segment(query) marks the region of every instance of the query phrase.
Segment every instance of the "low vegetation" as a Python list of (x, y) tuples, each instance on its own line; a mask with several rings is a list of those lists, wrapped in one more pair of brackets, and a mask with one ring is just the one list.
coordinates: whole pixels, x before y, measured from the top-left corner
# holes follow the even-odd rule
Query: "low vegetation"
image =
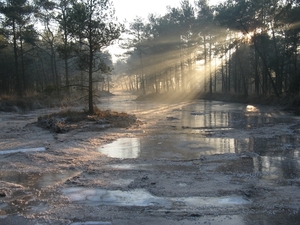
[(0, 111), (9, 112), (22, 112), (26, 111), (39, 109), (47, 107), (50, 108), (59, 106), (62, 103), (58, 100), (55, 100), (52, 98), (44, 96), (34, 96), (19, 98), (11, 96), (9, 96), (3, 95), (5, 96), (0, 96)]
[(88, 128), (90, 130), (100, 129), (104, 129), (110, 127), (128, 128), (133, 125), (138, 125), (142, 123), (138, 120), (137, 120), (136, 116), (122, 112), (121, 113), (109, 110), (103, 111), (95, 107), (95, 112), (93, 115), (89, 115), (85, 110), (81, 111), (71, 110), (69, 109), (60, 111), (60, 112), (44, 116), (40, 116), (37, 121), (38, 126), (48, 129), (56, 133), (62, 133), (67, 132), (73, 129), (84, 129)]

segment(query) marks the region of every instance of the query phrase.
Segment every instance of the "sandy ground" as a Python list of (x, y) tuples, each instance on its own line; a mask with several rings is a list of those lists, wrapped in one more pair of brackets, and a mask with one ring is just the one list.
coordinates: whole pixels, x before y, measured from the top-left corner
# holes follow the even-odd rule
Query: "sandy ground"
[[(191, 157), (151, 157), (150, 149), (145, 157), (121, 159), (109, 157), (101, 153), (97, 149), (120, 138), (137, 138), (143, 140), (154, 140), (156, 147), (148, 144), (148, 148), (168, 148), (178, 135), (197, 135), (203, 138), (246, 140), (250, 137), (257, 138), (252, 148), (265, 148), (264, 140), (275, 140), (282, 135), (297, 136), (300, 124), (297, 120), (292, 119), (274, 123), (262, 123), (258, 126), (224, 130), (220, 129), (213, 132), (200, 131), (189, 127), (178, 128), (178, 112), (170, 107), (163, 114), (139, 115), (145, 124), (128, 128), (111, 128), (105, 129), (95, 126), (84, 127), (61, 134), (56, 134), (36, 126), (37, 117), (50, 112), (43, 110), (22, 114), (0, 112), (0, 151), (21, 149), (44, 148), (45, 151), (20, 152), (0, 155), (0, 224), (55, 224), (59, 225), (70, 224), (100, 225), (107, 224), (249, 224), (299, 224), (300, 214), (300, 202), (299, 155), (294, 156), (295, 165), (287, 164), (292, 174), (284, 177), (279, 170), (269, 167), (257, 169), (254, 165), (265, 158), (252, 151), (240, 151), (221, 154), (204, 154), (195, 156), (191, 153)], [(281, 144), (267, 147), (280, 151), (291, 148), (299, 150), (298, 141), (293, 146)], [(180, 148), (188, 148), (192, 151), (198, 147), (185, 140)]]

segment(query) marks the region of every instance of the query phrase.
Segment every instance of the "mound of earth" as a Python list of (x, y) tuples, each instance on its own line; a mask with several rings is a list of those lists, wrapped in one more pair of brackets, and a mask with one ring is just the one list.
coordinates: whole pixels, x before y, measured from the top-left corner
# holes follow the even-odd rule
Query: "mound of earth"
[(84, 111), (77, 111), (67, 110), (52, 114), (38, 117), (37, 125), (46, 129), (48, 129), (56, 133), (62, 133), (67, 132), (73, 129), (80, 129), (89, 127), (98, 128), (102, 129), (110, 127), (126, 128), (134, 125), (138, 125), (142, 123), (137, 119), (135, 115), (129, 114), (122, 112), (121, 113), (109, 110), (102, 111), (96, 108), (94, 115), (90, 115)]

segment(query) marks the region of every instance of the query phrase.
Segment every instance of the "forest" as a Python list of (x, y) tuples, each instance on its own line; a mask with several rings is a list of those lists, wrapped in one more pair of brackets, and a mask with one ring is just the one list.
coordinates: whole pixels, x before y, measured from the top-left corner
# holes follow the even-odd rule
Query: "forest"
[[(93, 112), (93, 96), (97, 90), (109, 90), (111, 85), (144, 94), (177, 91), (212, 94), (217, 93), (230, 93), (242, 95), (271, 96), (275, 98), (298, 96), (300, 91), (300, 60), (299, 56), (300, 8), (300, 0), (229, 0), (214, 6), (209, 5), (207, 0), (199, 0), (192, 3), (187, 0), (181, 1), (180, 7), (169, 6), (165, 15), (150, 14), (147, 21), (138, 17), (128, 25), (118, 22), (114, 10), (113, 1), (103, 0), (9, 0), (1, 1), (0, 10), (1, 17), (0, 42), (0, 94), (22, 97), (34, 93), (42, 93), (46, 94), (79, 92), (88, 99), (89, 111)], [(107, 48), (117, 40), (125, 51), (114, 64)]]

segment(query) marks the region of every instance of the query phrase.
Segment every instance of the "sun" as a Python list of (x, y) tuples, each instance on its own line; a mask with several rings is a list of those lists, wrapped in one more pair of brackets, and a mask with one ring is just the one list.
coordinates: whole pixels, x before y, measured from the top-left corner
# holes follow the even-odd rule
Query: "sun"
[(244, 42), (245, 43), (251, 43), (253, 37), (255, 33), (252, 31), (251, 32), (243, 33), (244, 32), (239, 32), (237, 35), (238, 39)]

